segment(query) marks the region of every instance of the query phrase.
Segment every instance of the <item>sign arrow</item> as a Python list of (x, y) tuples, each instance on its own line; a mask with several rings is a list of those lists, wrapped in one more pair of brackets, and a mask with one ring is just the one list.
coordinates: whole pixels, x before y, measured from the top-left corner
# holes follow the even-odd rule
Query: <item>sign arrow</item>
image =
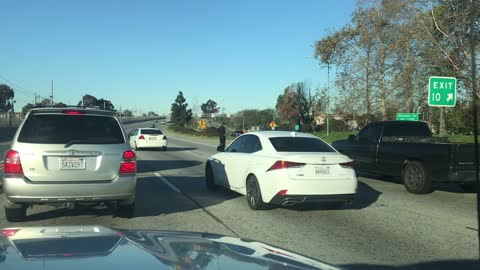
[(453, 93), (449, 93), (448, 92), (446, 101), (454, 100), (453, 99)]

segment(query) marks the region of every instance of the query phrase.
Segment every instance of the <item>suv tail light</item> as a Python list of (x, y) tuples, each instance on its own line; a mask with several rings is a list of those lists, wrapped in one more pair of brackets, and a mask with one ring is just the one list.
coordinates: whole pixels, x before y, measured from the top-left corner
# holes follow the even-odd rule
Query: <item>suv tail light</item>
[(84, 114), (84, 112), (83, 111), (75, 110), (64, 110), (63, 112), (64, 114), (75, 115)]
[(11, 237), (15, 235), (19, 230), (20, 229), (2, 229), (4, 230), (0, 230), (0, 235), (4, 236), (5, 237)]
[(10, 174), (17, 175), (23, 175), (23, 171), (20, 159), (20, 157), (17, 151), (13, 150), (10, 150), (5, 153), (4, 164), (4, 174), (6, 175)]
[(297, 168), (302, 167), (306, 164), (304, 163), (291, 162), (282, 160), (279, 160), (275, 162), (267, 171), (270, 171), (280, 169), (293, 168)]
[(146, 138), (142, 135), (141, 135), (137, 138), (140, 139), (144, 139)]
[(339, 163), (339, 165), (343, 168), (352, 168), (353, 164), (353, 161), (348, 161), (350, 162)]
[(167, 137), (165, 136), (163, 136), (163, 140), (167, 140)]
[(121, 174), (128, 174), (135, 173), (136, 165), (136, 161), (135, 154), (133, 151), (129, 150), (123, 153), (122, 160), (120, 165), (119, 172)]

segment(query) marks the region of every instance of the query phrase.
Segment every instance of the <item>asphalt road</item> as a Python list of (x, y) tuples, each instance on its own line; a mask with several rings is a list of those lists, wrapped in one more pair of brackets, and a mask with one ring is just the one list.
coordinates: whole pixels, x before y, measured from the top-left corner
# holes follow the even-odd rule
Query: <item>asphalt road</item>
[[(475, 193), (463, 193), (456, 185), (436, 186), (437, 191), (426, 195), (416, 195), (407, 193), (402, 185), (388, 179), (378, 180), (360, 176), (358, 199), (353, 204), (342, 209), (330, 210), (321, 205), (314, 205), (287, 208), (273, 207), (264, 211), (251, 211), (248, 207), (245, 197), (223, 189), (212, 191), (206, 189), (204, 183), (204, 164), (207, 157), (215, 152), (216, 141), (174, 136), (167, 133), (169, 146), (167, 151), (137, 151), (138, 173), (136, 216), (130, 219), (115, 217), (113, 211), (107, 208), (87, 209), (66, 209), (49, 206), (37, 206), (27, 211), (28, 221), (21, 223), (9, 223), (5, 220), (2, 205), (0, 205), (0, 227), (47, 225), (97, 224), (111, 227), (127, 229), (131, 228), (196, 231), (217, 233), (254, 239), (278, 246), (327, 262), (353, 269), (359, 269), (366, 266), (380, 269), (388, 266), (409, 269), (416, 267), (438, 269), (446, 265), (453, 269), (459, 269), (459, 263), (468, 263), (478, 258), (478, 250)], [(145, 123), (125, 125), (128, 130)]]

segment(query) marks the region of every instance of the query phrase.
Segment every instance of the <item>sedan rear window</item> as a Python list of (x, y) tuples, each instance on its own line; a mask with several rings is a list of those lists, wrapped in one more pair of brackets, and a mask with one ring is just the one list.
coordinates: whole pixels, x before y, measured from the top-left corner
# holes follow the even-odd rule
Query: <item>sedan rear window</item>
[(269, 139), (273, 146), (277, 152), (335, 152), (335, 150), (327, 144), (320, 140), (315, 138), (303, 137), (275, 137)]
[(141, 134), (150, 135), (159, 135), (163, 134), (160, 130), (156, 129), (142, 129), (141, 132)]
[(21, 130), (18, 139), (19, 142), (28, 143), (51, 144), (63, 144), (77, 140), (89, 144), (120, 144), (125, 142), (124, 137), (119, 124), (115, 118), (107, 116), (77, 115), (67, 115), (40, 114), (30, 116), (26, 121)]

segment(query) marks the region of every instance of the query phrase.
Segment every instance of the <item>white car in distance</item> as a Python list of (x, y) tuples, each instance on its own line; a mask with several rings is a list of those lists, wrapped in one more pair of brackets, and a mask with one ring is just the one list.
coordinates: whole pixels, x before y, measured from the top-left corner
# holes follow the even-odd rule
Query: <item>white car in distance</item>
[(285, 131), (261, 131), (244, 134), (238, 137), (222, 152), (210, 156), (206, 162), (205, 175), (207, 188), (212, 189), (219, 185), (247, 196), (247, 201), (250, 208), (254, 210), (265, 208), (266, 204), (274, 204), (286, 206), (307, 202), (323, 202), (343, 204), (352, 202), (357, 191), (357, 178), (350, 158), (340, 153), (318, 137), (309, 134)]
[(161, 130), (157, 128), (138, 128), (133, 130), (129, 135), (130, 146), (135, 150), (147, 148), (159, 148), (166, 152), (167, 146), (167, 137), (163, 134)]

